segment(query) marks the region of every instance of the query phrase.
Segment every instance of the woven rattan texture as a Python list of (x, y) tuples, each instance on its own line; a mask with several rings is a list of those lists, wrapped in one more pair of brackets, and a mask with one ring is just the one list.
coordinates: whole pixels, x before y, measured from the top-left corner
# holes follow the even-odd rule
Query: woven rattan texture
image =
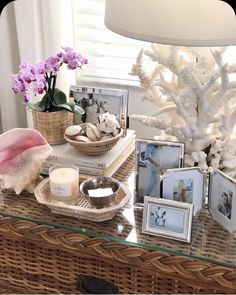
[[(8, 191), (3, 194), (4, 198), (0, 199), (1, 212), (9, 216), (17, 216), (21, 218), (72, 229), (75, 231), (82, 229), (96, 235), (110, 236), (120, 240), (124, 240), (150, 246), (154, 249), (162, 249), (172, 251), (176, 253), (184, 253), (191, 256), (198, 257), (202, 257), (205, 259), (215, 260), (218, 262), (232, 264), (232, 268), (236, 266), (236, 236), (224, 229), (213, 219), (207, 210), (202, 211), (199, 215), (193, 218), (191, 243), (190, 244), (145, 234), (141, 233), (142, 215), (142, 210), (136, 209), (133, 212), (132, 203), (132, 199), (124, 208), (119, 210), (115, 217), (111, 220), (97, 223), (98, 222), (89, 221), (76, 218), (59, 215), (51, 213), (49, 208), (38, 203), (33, 195), (22, 194), (18, 196)], [(121, 181), (127, 179), (127, 171), (132, 171), (134, 158), (133, 154), (124, 165), (114, 176)]]
[[(101, 278), (113, 283), (119, 287), (121, 293), (186, 293), (236, 293), (236, 272), (235, 267), (229, 268), (199, 259), (193, 258), (198, 256), (205, 258), (235, 265), (236, 241), (234, 236), (223, 229), (213, 220), (208, 212), (204, 211), (193, 221), (192, 240), (191, 244), (151, 236), (141, 233), (142, 210), (136, 210), (134, 215), (131, 204), (119, 211), (113, 220), (99, 223), (51, 214), (48, 208), (38, 204), (33, 196), (23, 194), (18, 196), (5, 191), (0, 201), (2, 215), (12, 215), (16, 217), (3, 217), (0, 221), (0, 286), (4, 289), (7, 285), (15, 293), (72, 293), (79, 292), (76, 288), (76, 279), (79, 274), (87, 274)], [(127, 172), (132, 170), (134, 158), (133, 154), (126, 163), (116, 174), (119, 180), (124, 180), (128, 177)], [(135, 238), (139, 244), (148, 245), (141, 247), (121, 242), (126, 240), (135, 243)], [(155, 251), (150, 248), (154, 247), (160, 251)], [(184, 257), (183, 253), (192, 257)]]
[(87, 274), (102, 278), (117, 285), (122, 293), (236, 293), (236, 270), (226, 268), (200, 261), (187, 258), (149, 250), (124, 244), (112, 242), (104, 239), (93, 238), (80, 234), (75, 234), (43, 225), (39, 226), (27, 221), (13, 221), (4, 217), (0, 222), (0, 231), (2, 235), (0, 241), (0, 261), (1, 281), (20, 288), (25, 287), (27, 292), (35, 293), (52, 293), (57, 292), (72, 293), (76, 292), (76, 279), (79, 274)]
[(66, 142), (64, 138), (64, 133), (67, 127), (73, 124), (73, 113), (66, 111), (62, 110), (64, 111), (50, 112), (51, 113), (45, 112), (40, 112), (32, 111), (32, 113), (34, 128), (38, 130), (47, 140), (48, 143), (53, 145), (54, 144), (60, 144)]

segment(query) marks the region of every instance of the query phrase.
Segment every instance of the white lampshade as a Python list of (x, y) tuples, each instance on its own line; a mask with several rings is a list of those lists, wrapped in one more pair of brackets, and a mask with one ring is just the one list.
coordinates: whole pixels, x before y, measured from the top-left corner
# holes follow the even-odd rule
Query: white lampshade
[(106, 0), (105, 17), (105, 25), (111, 30), (117, 33), (128, 37), (151, 42), (164, 44), (190, 46), (219, 46), (236, 45), (236, 19), (234, 11), (230, 5), (223, 1), (219, 0)]

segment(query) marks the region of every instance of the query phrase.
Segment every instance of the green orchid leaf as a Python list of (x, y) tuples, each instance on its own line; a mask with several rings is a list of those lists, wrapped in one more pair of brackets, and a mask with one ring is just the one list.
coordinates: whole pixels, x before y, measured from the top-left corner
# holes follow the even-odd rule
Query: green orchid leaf
[(60, 89), (55, 89), (53, 99), (54, 97), (54, 102), (56, 106), (58, 106), (62, 104), (64, 104), (68, 101), (67, 100), (65, 93), (59, 90)]
[(78, 105), (74, 105), (74, 113), (81, 115), (85, 114), (85, 110), (79, 106)]
[(60, 108), (67, 110), (71, 112), (73, 112), (73, 108), (69, 103), (65, 103), (63, 104), (58, 104), (57, 107)]
[(41, 101), (37, 103), (37, 104), (45, 110), (49, 108), (50, 104), (50, 102), (46, 93), (41, 100)]
[(31, 109), (35, 111), (44, 112), (45, 110), (46, 109), (38, 104), (40, 103), (35, 103), (35, 104), (28, 102), (26, 105)]
[(85, 113), (85, 112), (82, 108), (78, 106), (73, 103), (64, 103), (66, 104), (61, 104), (57, 105), (57, 107), (62, 108), (77, 114), (81, 115)]
[(32, 109), (33, 110), (41, 112), (49, 111), (58, 111), (62, 109), (75, 113), (79, 115), (83, 115), (85, 112), (81, 107), (72, 103), (67, 102), (66, 96), (63, 92), (56, 88), (54, 92), (53, 100), (52, 104), (47, 95), (46, 93), (42, 98), (41, 101), (33, 104), (34, 103), (27, 103), (28, 107)]

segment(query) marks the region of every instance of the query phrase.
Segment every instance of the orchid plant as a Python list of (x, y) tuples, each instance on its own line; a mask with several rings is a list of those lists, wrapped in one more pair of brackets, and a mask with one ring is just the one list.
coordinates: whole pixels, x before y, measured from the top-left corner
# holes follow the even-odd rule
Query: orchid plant
[[(66, 94), (57, 88), (56, 85), (57, 76), (62, 65), (66, 64), (68, 69), (73, 70), (77, 68), (82, 68), (83, 65), (88, 63), (87, 59), (81, 54), (74, 51), (68, 47), (62, 47), (63, 51), (60, 52), (47, 58), (43, 61), (33, 65), (27, 62), (22, 62), (19, 67), (19, 73), (13, 75), (12, 80), (12, 88), (15, 93), (24, 93), (24, 101), (27, 106), (33, 110), (41, 112), (52, 112), (62, 110), (62, 109), (79, 114), (83, 114), (84, 110), (73, 103), (67, 102)], [(31, 103), (30, 99), (37, 94), (44, 94), (40, 102), (35, 103)]]

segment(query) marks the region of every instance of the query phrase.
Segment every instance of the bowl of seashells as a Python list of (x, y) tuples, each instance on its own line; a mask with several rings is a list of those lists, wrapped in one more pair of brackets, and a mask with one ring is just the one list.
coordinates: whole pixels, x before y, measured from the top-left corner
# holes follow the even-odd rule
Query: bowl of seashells
[(106, 112), (107, 113), (101, 114), (98, 118), (98, 123), (81, 123), (83, 124), (69, 126), (65, 131), (64, 138), (65, 136), (66, 141), (74, 147), (80, 152), (87, 155), (100, 155), (105, 153), (113, 148), (123, 134), (123, 130), (120, 125), (115, 115), (110, 114)]

